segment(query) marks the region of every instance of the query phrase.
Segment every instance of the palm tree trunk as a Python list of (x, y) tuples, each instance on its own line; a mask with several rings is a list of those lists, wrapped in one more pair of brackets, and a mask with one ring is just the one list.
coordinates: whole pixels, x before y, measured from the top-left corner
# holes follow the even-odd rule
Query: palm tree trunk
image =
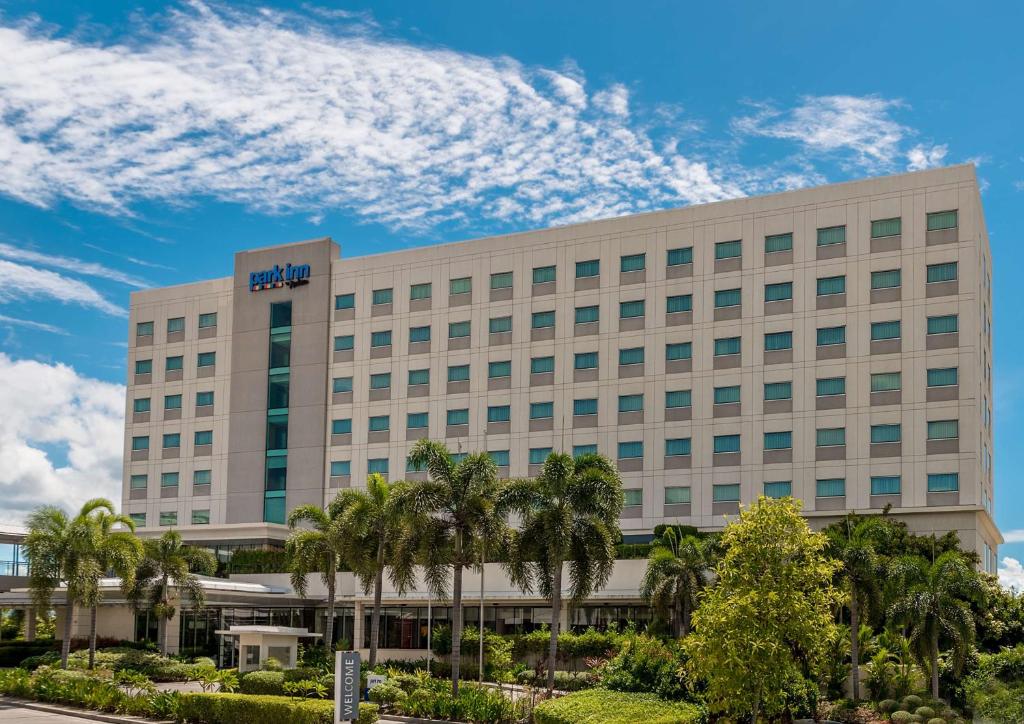
[(939, 699), (939, 693), (938, 648), (938, 627), (936, 627), (932, 635), (930, 656), (931, 660), (931, 691), (933, 699)]
[(61, 656), (61, 669), (67, 669), (70, 651), (72, 627), (72, 619), (74, 612), (74, 605), (69, 593), (66, 608), (66, 615), (64, 627)]
[(556, 558), (552, 562), (553, 570), (551, 610), (551, 619), (549, 649), (548, 658), (547, 687), (549, 695), (554, 689), (560, 616), (561, 600), (562, 560)]
[(455, 541), (455, 561), (453, 575), (453, 595), (451, 659), (452, 673), (452, 689), (453, 695), (458, 696), (461, 655), (461, 642), (463, 626), (462, 595), (462, 543), (461, 532), (456, 534)]
[(377, 559), (377, 566), (375, 582), (374, 597), (371, 624), (371, 636), (370, 641), (369, 664), (371, 668), (376, 664), (379, 635), (380, 621), (380, 615), (382, 592), (382, 584), (384, 565), (384, 540), (382, 536), (378, 544)]
[(89, 660), (88, 667), (91, 671), (94, 668), (95, 660), (97, 637), (97, 625), (98, 605), (94, 603), (91, 608), (90, 615), (89, 653)]
[(158, 617), (159, 625), (159, 650), (162, 655), (167, 656), (167, 633), (169, 618), (165, 616), (169, 606), (168, 585), (168, 577), (165, 573), (162, 577), (161, 600), (162, 611)]
[(851, 629), (852, 693), (854, 702), (859, 702), (859, 613), (856, 595), (856, 590), (851, 587), (850, 611)]
[(687, 596), (684, 596), (682, 600), (682, 610), (681, 633), (680, 637), (684, 637), (688, 635), (690, 631), (691, 622), (691, 614), (689, 600)]
[[(327, 617), (325, 625), (324, 642), (325, 651), (330, 652), (334, 649), (334, 621), (336, 585), (336, 575), (332, 575), (328, 577), (327, 591), (328, 595), (327, 608)], [(352, 649), (358, 648), (357, 642), (352, 641)], [(333, 665), (333, 661), (329, 662)]]

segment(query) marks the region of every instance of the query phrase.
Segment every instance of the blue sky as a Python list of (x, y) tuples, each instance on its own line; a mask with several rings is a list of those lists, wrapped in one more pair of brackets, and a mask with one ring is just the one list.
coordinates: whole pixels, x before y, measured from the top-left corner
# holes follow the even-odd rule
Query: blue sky
[(0, 366), (0, 489), (15, 516), (40, 500), (78, 500), (98, 490), (117, 496), (128, 292), (135, 288), (227, 275), (233, 250), (329, 234), (353, 255), (966, 161), (977, 162), (995, 262), (995, 332), (997, 520), (1012, 541), (1000, 553), (1024, 560), (1024, 492), (1018, 484), (1024, 451), (1012, 442), (1021, 430), (1024, 369), (1009, 317), (1020, 297), (1010, 271), (1023, 261), (1014, 220), (1024, 201), (1024, 146), (1017, 121), (1023, 102), (1014, 87), (1024, 63), (1017, 35), (1024, 20), (1024, 5), (1005, 3), (975, 14), (964, 2), (909, 3), (445, 2), (179, 4), (0, 0)]

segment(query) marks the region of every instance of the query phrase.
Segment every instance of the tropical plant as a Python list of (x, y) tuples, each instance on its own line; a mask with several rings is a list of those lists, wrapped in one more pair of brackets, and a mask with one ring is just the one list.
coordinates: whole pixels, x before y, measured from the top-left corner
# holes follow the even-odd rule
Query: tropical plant
[(189, 679), (199, 684), (203, 692), (216, 690), (230, 693), (236, 691), (239, 685), (238, 673), (229, 669), (219, 670), (213, 665), (203, 664), (194, 666)]
[(457, 462), (443, 443), (421, 438), (411, 449), (409, 459), (412, 464), (427, 471), (430, 480), (411, 484), (402, 491), (401, 504), (409, 513), (418, 517), (419, 552), (427, 585), (437, 598), (447, 598), (449, 574), (451, 572), (452, 632), (452, 694), (457, 695), (459, 686), (463, 621), (463, 570), (468, 566), (479, 565), (480, 537), (489, 537), (493, 540), (500, 540), (500, 522), (495, 510), (495, 501), (500, 489), (495, 462), (488, 453), (471, 453)]
[(653, 607), (658, 616), (671, 622), (672, 636), (679, 638), (689, 633), (691, 614), (696, 605), (697, 596), (706, 584), (706, 573), (709, 567), (709, 547), (706, 541), (691, 535), (680, 536), (675, 528), (667, 528), (661, 538), (662, 542), (651, 549), (641, 589), (641, 597)]
[(907, 627), (911, 646), (920, 663), (930, 673), (932, 697), (939, 698), (939, 658), (940, 648), (944, 643), (951, 648), (954, 665), (958, 669), (974, 640), (974, 620), (970, 605), (984, 600), (984, 587), (978, 572), (964, 556), (953, 550), (938, 556), (933, 562), (914, 556), (902, 556), (891, 562), (890, 575), (900, 583), (900, 593), (889, 609), (889, 617)]
[(186, 596), (197, 609), (205, 606), (205, 593), (196, 573), (211, 574), (216, 570), (216, 558), (208, 550), (185, 544), (177, 531), (169, 530), (158, 538), (144, 540), (143, 555), (127, 593), (128, 599), (136, 609), (146, 601), (159, 622), (158, 647), (161, 653), (167, 654), (167, 625), (176, 613), (175, 598)]
[(616, 540), (620, 537), (619, 520), (623, 504), (622, 484), (617, 469), (607, 458), (597, 454), (586, 454), (575, 459), (570, 455), (552, 452), (547, 458), (537, 479), (511, 480), (499, 497), (499, 511), (515, 513), (519, 519), (519, 528), (510, 534), (505, 566), (512, 581), (526, 592), (539, 588), (540, 593), (551, 602), (552, 613), (548, 657), (548, 691), (554, 688), (560, 613), (562, 607), (563, 565), (568, 564), (570, 599), (580, 601), (605, 585), (614, 568)]

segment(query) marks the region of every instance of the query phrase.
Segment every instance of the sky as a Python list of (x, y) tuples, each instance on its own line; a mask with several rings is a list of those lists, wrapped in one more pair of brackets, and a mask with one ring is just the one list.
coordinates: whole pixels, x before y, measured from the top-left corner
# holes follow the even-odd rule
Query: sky
[(1008, 542), (1000, 550), (1002, 579), (1024, 586), (1024, 447), (1012, 443), (1024, 430), (1024, 338), (1013, 333), (1012, 315), (1021, 298), (1011, 270), (1024, 264), (1015, 218), (1024, 204), (1024, 141), (1021, 134), (1024, 3), (993, 3), (981, 14), (963, 2), (800, 2), (748, 3), (477, 1), (347, 3), (154, 3), (0, 0), (0, 443), (0, 522), (14, 522), (39, 503), (74, 505), (97, 494), (120, 498), (128, 296), (132, 290), (229, 275), (234, 251), (330, 234), (352, 256), (964, 162), (976, 163), (994, 258), (996, 518)]

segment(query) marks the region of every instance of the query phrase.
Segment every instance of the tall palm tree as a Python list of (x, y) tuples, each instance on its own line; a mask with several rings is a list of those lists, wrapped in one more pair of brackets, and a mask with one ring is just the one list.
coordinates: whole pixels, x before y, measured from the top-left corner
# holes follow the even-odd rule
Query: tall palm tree
[(447, 598), (448, 574), (452, 573), (452, 644), (451, 657), (453, 694), (457, 694), (459, 687), (463, 623), (462, 594), (463, 568), (479, 565), (480, 536), (494, 533), (497, 528), (495, 502), (500, 486), (494, 461), (488, 453), (472, 453), (456, 462), (444, 443), (422, 439), (415, 443), (408, 456), (411, 464), (428, 470), (429, 480), (410, 484), (401, 494), (401, 503), (410, 513), (419, 517), (417, 533), (425, 579), (433, 595), (439, 598)]
[(205, 606), (206, 597), (196, 573), (211, 575), (216, 569), (216, 558), (208, 550), (185, 544), (177, 531), (169, 530), (158, 538), (145, 540), (143, 544), (143, 555), (134, 578), (130, 583), (127, 597), (137, 607), (146, 599), (159, 622), (159, 651), (166, 656), (168, 623), (176, 613), (172, 588), (176, 589), (179, 600), (184, 593), (197, 609)]
[(303, 598), (307, 592), (307, 576), (318, 572), (327, 590), (327, 618), (323, 642), (326, 650), (331, 651), (333, 646), (335, 601), (338, 568), (347, 559), (350, 550), (347, 531), (343, 528), (342, 514), (344, 509), (335, 499), (325, 510), (315, 505), (304, 505), (294, 509), (288, 517), (288, 525), (293, 530), (286, 544), (292, 588)]
[(692, 535), (680, 536), (674, 527), (669, 527), (663, 535), (660, 543), (651, 548), (641, 590), (641, 597), (652, 606), (660, 616), (670, 621), (674, 638), (689, 634), (691, 614), (695, 607), (697, 595), (707, 583), (705, 575), (710, 566), (710, 546), (703, 540)]
[(527, 592), (537, 587), (551, 602), (551, 629), (547, 678), (548, 691), (553, 690), (562, 595), (563, 564), (568, 563), (570, 598), (579, 601), (605, 585), (613, 570), (615, 557), (615, 543), (620, 534), (619, 519), (623, 505), (623, 489), (618, 471), (608, 458), (595, 454), (586, 454), (576, 459), (564, 453), (551, 453), (545, 461), (540, 475), (535, 479), (522, 479), (510, 481), (500, 497), (499, 511), (517, 513), (520, 527), (509, 536), (507, 569), (513, 582)]
[[(336, 509), (345, 548), (343, 554), (362, 583), (365, 592), (375, 591), (371, 617), (369, 667), (376, 666), (379, 633), (383, 577), (386, 569), (390, 569), (390, 579), (400, 595), (413, 584), (416, 547), (415, 542), (414, 525), (410, 525), (411, 517), (401, 506), (402, 492), (409, 484), (403, 483), (389, 484), (382, 475), (376, 473), (369, 475), (366, 491), (350, 489), (339, 492), (329, 509)], [(328, 517), (336, 517), (329, 512)]]
[(842, 524), (828, 528), (828, 549), (831, 556), (841, 562), (842, 566), (837, 573), (838, 582), (847, 591), (850, 616), (850, 645), (852, 668), (852, 692), (854, 701), (859, 700), (860, 686), (860, 633), (862, 612), (869, 618), (878, 614), (883, 606), (882, 582), (885, 578), (884, 559), (877, 551), (887, 540), (890, 529), (886, 522), (878, 518), (863, 518), (856, 520), (848, 517)]
[(939, 695), (938, 657), (941, 645), (945, 643), (952, 649), (955, 668), (959, 669), (974, 638), (974, 623), (970, 603), (983, 604), (985, 596), (981, 575), (959, 551), (947, 551), (930, 563), (923, 558), (906, 556), (895, 559), (890, 566), (890, 575), (902, 584), (897, 598), (890, 606), (889, 615), (894, 620), (902, 623), (908, 628), (910, 641), (916, 657), (931, 672), (931, 695), (937, 699)]

